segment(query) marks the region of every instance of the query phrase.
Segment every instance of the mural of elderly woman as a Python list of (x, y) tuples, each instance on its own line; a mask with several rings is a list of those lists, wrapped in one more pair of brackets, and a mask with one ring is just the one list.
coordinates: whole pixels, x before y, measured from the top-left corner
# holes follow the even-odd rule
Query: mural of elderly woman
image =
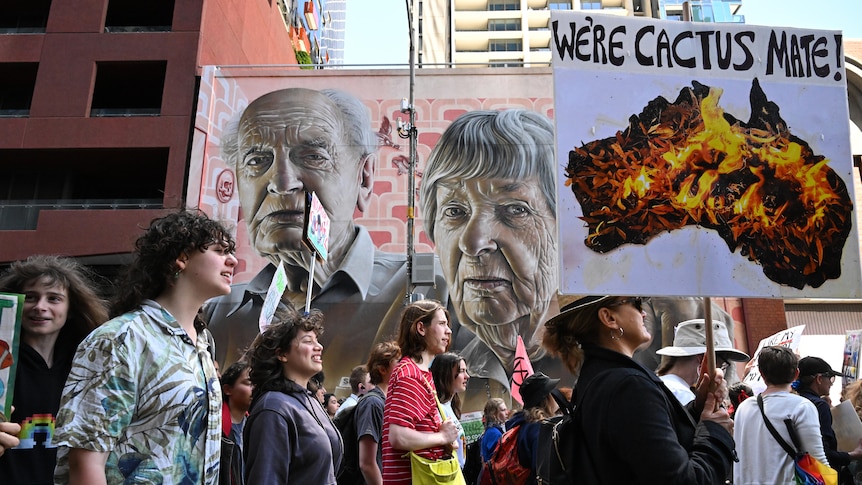
[(494, 379), (507, 389), (518, 336), (522, 338), (533, 362), (545, 356), (540, 344), (543, 321), (558, 312), (556, 293), (558, 285), (553, 123), (541, 113), (520, 109), (499, 111), (473, 111), (461, 115), (445, 130), (429, 157), (420, 190), (420, 201), (426, 232), (436, 247), (450, 291), (450, 298), (459, 322), (477, 337), (467, 341), (459, 334), (454, 345), (469, 364), (471, 376)]

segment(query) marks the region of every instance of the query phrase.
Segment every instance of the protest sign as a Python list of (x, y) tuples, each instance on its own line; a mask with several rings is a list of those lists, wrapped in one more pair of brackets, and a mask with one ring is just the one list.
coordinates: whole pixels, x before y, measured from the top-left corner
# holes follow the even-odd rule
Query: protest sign
[(859, 359), (860, 347), (862, 347), (862, 330), (846, 331), (842, 369), (843, 378), (842, 383), (842, 387), (846, 387), (849, 383), (859, 379)]
[(830, 409), (833, 419), (832, 427), (835, 433), (837, 441), (837, 446), (839, 451), (848, 452), (853, 450), (857, 447), (862, 436), (862, 421), (854, 409), (852, 401), (844, 401)]
[(516, 401), (523, 405), (523, 400), (520, 394), (520, 388), (525, 378), (534, 373), (531, 362), (529, 358), (522, 338), (518, 335), (517, 340), (511, 387), (511, 395)]
[(561, 293), (765, 297), (860, 297), (859, 249), (852, 205), (853, 171), (850, 153), (846, 85), (840, 32), (724, 24), (705, 24), (589, 14), (584, 12), (552, 11), (551, 23), (557, 150)]
[(798, 348), (805, 325), (799, 325), (774, 334), (761, 340), (753, 357), (747, 366), (748, 372), (743, 379), (743, 383), (749, 385), (756, 395), (762, 392), (766, 387), (758, 368), (758, 359), (760, 351), (765, 347), (770, 346), (780, 346), (787, 347), (795, 352)]
[(0, 421), (7, 421), (11, 413), (17, 364), (24, 296), (17, 294), (0, 293)]
[(287, 277), (282, 263), (280, 262), (276, 270), (272, 279), (266, 295), (259, 319), (259, 329), (261, 333), (268, 327), (271, 322), (280, 301), (282, 295), (287, 285)]

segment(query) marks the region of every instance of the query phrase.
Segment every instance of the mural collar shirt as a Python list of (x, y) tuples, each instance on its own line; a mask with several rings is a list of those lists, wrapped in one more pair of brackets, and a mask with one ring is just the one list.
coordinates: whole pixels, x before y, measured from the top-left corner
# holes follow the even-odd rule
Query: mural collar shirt
[[(388, 253), (377, 250), (367, 230), (361, 226), (356, 226), (356, 236), (341, 265), (320, 288), (316, 287), (310, 306), (323, 312), (326, 330), (319, 338), (324, 347), (324, 370), (328, 383), (338, 383), (341, 377), (347, 377), (356, 365), (365, 362), (374, 343), (393, 338), (404, 307), (407, 281), (406, 258), (403, 254)], [(205, 307), (204, 313), (216, 342), (216, 357), (221, 367), (225, 368), (237, 360), (259, 332), (259, 315), (276, 267), (270, 263), (248, 283), (233, 285), (231, 294), (211, 300)], [(307, 270), (298, 266), (284, 265), (289, 281), (282, 300), (289, 300), (295, 308), (301, 309), (305, 306)], [(446, 284), (437, 261), (436, 284), (427, 290), (426, 297), (439, 300), (445, 305), (447, 300)]]
[(113, 319), (96, 329), (79, 345), (64, 391), (57, 423), (58, 462), (55, 477), (56, 483), (67, 483), (69, 470), (68, 448), (79, 448), (108, 454), (105, 470), (107, 483), (216, 484), (218, 477), (221, 430), (221, 392), (210, 352), (207, 331), (200, 332), (194, 342), (171, 315), (154, 301), (146, 300), (141, 308)]

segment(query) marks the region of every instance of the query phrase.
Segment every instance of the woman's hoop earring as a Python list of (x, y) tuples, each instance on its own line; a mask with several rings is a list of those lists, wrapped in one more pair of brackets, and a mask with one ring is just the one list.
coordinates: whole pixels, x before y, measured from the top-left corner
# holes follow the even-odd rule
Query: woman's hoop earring
[(619, 336), (616, 336), (613, 332), (613, 330), (611, 330), (611, 339), (613, 340), (617, 340), (623, 337), (624, 333), (624, 331), (622, 327), (619, 327), (618, 329), (620, 333), (619, 332)]

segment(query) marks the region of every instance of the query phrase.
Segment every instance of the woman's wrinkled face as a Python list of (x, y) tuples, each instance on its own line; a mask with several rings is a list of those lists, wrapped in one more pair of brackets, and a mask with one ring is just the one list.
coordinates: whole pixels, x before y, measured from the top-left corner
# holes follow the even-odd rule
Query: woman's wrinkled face
[(544, 314), (556, 288), (557, 258), (555, 217), (536, 177), (520, 180), (493, 178), (462, 180), (443, 180), (438, 183), (436, 199), (438, 207), (435, 224), (435, 243), (460, 321), (467, 325), (503, 325), (534, 314)]

